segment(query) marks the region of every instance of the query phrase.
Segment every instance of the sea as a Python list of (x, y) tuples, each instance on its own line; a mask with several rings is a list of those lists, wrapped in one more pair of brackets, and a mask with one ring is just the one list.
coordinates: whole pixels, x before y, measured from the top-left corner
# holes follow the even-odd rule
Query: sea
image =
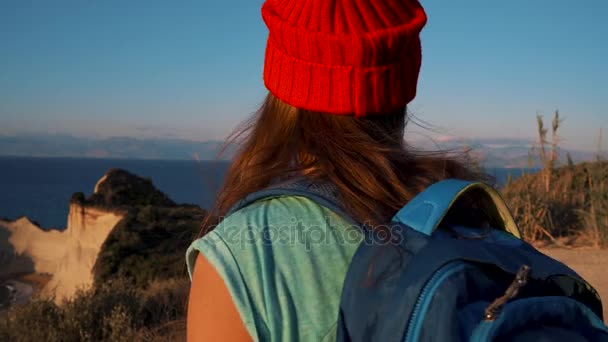
[[(0, 217), (10, 220), (25, 216), (45, 229), (65, 229), (69, 207), (69, 200), (74, 192), (82, 192), (87, 196), (92, 193), (98, 180), (111, 168), (121, 168), (142, 177), (150, 178), (156, 187), (167, 194), (171, 199), (178, 203), (196, 204), (203, 208), (210, 208), (229, 165), (227, 161), (161, 160), (142, 160), (120, 159), (16, 157), (0, 157)], [(495, 178), (498, 185), (504, 184), (510, 176), (515, 179), (524, 173), (535, 171), (524, 169), (489, 168), (485, 171)]]

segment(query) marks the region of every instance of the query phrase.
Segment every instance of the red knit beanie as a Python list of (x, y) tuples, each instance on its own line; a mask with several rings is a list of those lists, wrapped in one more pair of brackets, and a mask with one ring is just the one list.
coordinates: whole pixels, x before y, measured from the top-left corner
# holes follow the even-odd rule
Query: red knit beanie
[(264, 69), (264, 82), (269, 91), (276, 97), (297, 108), (333, 114), (362, 116), (387, 113), (406, 106), (415, 96), (418, 76), (421, 63), (421, 50), (419, 34), (426, 22), (426, 15), (418, 0), (267, 0), (262, 7), (262, 16), (269, 30)]

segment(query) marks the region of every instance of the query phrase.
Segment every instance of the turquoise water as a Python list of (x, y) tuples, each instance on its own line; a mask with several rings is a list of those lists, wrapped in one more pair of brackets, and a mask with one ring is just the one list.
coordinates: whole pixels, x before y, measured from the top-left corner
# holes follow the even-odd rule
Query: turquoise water
[[(228, 167), (228, 162), (221, 161), (145, 160), (103, 159), (0, 157), (0, 217), (12, 219), (25, 215), (45, 228), (63, 228), (66, 224), (69, 199), (74, 192), (92, 193), (96, 183), (109, 168), (122, 168), (143, 177), (151, 178), (156, 187), (168, 194), (170, 198), (179, 203), (188, 203), (197, 204), (206, 209), (212, 205), (217, 190)], [(516, 179), (524, 170), (518, 169), (490, 169), (486, 171), (495, 178), (498, 184), (504, 184), (509, 174)]]

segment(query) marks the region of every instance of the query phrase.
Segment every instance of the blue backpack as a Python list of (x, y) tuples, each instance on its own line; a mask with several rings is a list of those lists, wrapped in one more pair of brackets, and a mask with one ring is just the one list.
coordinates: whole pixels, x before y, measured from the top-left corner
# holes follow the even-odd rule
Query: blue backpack
[[(608, 327), (602, 322), (602, 304), (597, 292), (575, 272), (563, 264), (541, 253), (520, 238), (520, 233), (507, 207), (495, 190), (485, 184), (455, 180), (445, 180), (432, 185), (412, 200), (394, 216), (391, 224), (382, 229), (364, 229), (365, 237), (353, 258), (344, 283), (340, 306), (337, 341), (556, 341), (608, 341)], [(249, 196), (235, 207), (240, 207), (262, 198), (283, 195), (295, 195), (307, 197), (352, 221), (342, 209), (335, 187), (329, 184), (312, 184), (303, 179), (275, 185)], [(469, 227), (447, 222), (445, 218), (451, 208), (465, 197), (475, 200), (492, 220), (492, 227)], [(459, 210), (474, 210), (460, 204)]]

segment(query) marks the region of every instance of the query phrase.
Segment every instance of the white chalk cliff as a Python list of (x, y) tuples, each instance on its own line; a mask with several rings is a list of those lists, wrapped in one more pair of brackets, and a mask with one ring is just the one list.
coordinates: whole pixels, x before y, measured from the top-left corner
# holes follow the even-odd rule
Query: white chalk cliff
[(33, 223), (26, 217), (11, 221), (0, 220), (0, 279), (19, 274), (26, 274), (35, 272), (48, 274), (52, 277), (42, 290), (41, 295), (54, 296), (57, 303), (64, 299), (69, 298), (80, 288), (89, 288), (93, 282), (93, 275), (92, 270), (100, 250), (104, 242), (117, 223), (123, 218), (123, 214), (117, 211), (112, 212), (92, 207), (88, 207), (73, 202), (70, 206), (66, 229), (62, 231), (54, 230), (44, 230)]
[(94, 279), (93, 269), (103, 246), (108, 237), (130, 209), (143, 206), (172, 207), (177, 205), (163, 193), (155, 188), (151, 180), (142, 178), (121, 169), (110, 169), (95, 185), (94, 192), (86, 199), (83, 193), (74, 194), (71, 198), (66, 230), (43, 230), (25, 216), (13, 221), (0, 220), (0, 287), (6, 279), (15, 279), (21, 275), (35, 273), (49, 274), (49, 279), (41, 290), (41, 295), (53, 296), (58, 303), (73, 296), (78, 289), (86, 289), (93, 285)]

